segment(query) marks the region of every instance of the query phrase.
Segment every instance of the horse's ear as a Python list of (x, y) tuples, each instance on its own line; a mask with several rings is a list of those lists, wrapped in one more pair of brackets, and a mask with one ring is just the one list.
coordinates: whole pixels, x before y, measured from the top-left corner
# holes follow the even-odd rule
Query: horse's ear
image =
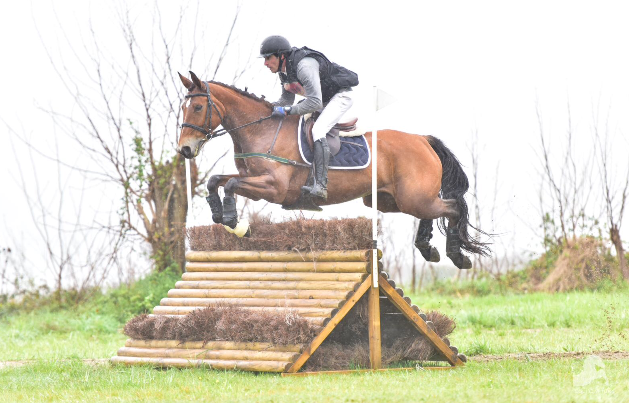
[(203, 87), (201, 82), (199, 78), (191, 71), (188, 72), (191, 74), (192, 81), (197, 88), (203, 89)]
[(178, 71), (178, 74), (183, 85), (190, 91), (192, 91), (194, 88), (195, 84), (189, 79), (182, 75)]

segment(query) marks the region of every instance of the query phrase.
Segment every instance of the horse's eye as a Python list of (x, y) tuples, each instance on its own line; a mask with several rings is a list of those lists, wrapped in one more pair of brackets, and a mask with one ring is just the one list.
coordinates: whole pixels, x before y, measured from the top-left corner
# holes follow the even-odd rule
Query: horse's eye
[(202, 110), (202, 105), (195, 105), (194, 110), (194, 111), (198, 112)]

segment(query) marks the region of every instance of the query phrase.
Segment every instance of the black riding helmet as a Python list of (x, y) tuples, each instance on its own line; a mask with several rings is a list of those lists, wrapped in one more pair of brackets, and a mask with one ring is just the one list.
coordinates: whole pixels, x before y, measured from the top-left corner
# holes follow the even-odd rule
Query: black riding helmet
[(262, 43), (260, 49), (260, 57), (266, 57), (272, 55), (278, 55), (282, 53), (290, 52), (292, 49), (290, 44), (288, 40), (282, 36), (277, 35), (273, 35), (266, 38)]

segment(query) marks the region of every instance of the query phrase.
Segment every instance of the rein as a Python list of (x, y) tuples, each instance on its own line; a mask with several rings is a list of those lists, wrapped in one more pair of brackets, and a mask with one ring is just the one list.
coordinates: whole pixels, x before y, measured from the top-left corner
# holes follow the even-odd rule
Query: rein
[[(224, 128), (213, 132), (211, 128), (212, 118), (212, 108), (214, 108), (219, 116), (221, 125), (223, 122), (223, 117), (215, 103), (212, 101), (208, 83), (204, 81), (205, 93), (188, 94), (184, 96), (186, 99), (199, 96), (205, 96), (208, 100), (206, 115), (203, 127), (187, 123), (182, 123), (180, 127), (189, 127), (204, 134), (207, 141), (230, 132), (255, 124), (258, 124), (273, 117), (271, 115), (229, 130)], [(234, 155), (234, 159), (244, 159), (254, 157), (259, 157), (290, 165), (311, 168), (308, 164), (303, 163), (277, 156), (271, 154), (284, 120), (284, 117), (280, 121), (269, 150), (265, 153), (238, 153)]]
[(223, 117), (215, 103), (212, 100), (208, 84), (204, 80), (205, 93), (188, 94), (184, 96), (186, 99), (199, 96), (205, 96), (208, 102), (206, 115), (203, 127), (187, 123), (182, 123), (181, 127), (189, 127), (202, 133), (206, 136), (206, 140), (211, 140), (211, 139), (242, 128), (248, 126), (259, 123), (271, 118), (271, 115), (246, 124), (228, 130), (224, 128), (214, 132), (213, 133), (211, 128), (212, 112), (212, 108), (214, 108), (219, 116), (221, 125), (223, 122)]

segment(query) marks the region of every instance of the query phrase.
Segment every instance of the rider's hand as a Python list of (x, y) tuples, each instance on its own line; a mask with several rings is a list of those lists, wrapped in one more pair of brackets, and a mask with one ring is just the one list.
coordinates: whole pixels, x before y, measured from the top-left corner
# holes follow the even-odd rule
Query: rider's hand
[(291, 107), (289, 107), (275, 106), (274, 108), (271, 116), (274, 117), (280, 117), (284, 118), (288, 113), (291, 109)]

